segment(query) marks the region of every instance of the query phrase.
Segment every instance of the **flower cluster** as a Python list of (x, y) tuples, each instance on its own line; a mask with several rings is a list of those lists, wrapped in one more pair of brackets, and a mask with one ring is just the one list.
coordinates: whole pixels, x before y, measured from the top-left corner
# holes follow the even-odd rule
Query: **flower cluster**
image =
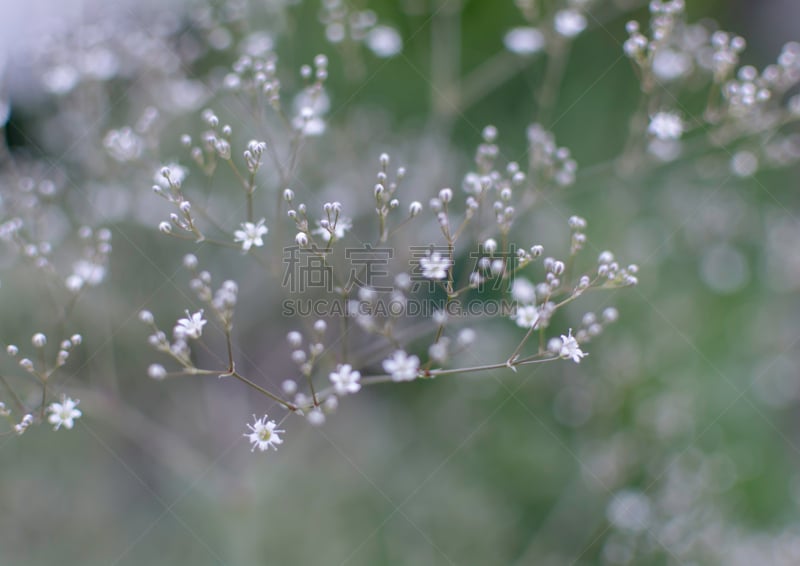
[(16, 389), (6, 377), (0, 376), (0, 381), (11, 396), (13, 403), (12, 407), (7, 407), (5, 403), (0, 403), (0, 416), (8, 420), (11, 426), (10, 432), (21, 436), (31, 425), (45, 421), (45, 414), (49, 413), (48, 422), (53, 425), (54, 430), (58, 430), (62, 427), (72, 430), (75, 420), (82, 416), (82, 412), (76, 408), (80, 401), (62, 393), (60, 402), (47, 403), (47, 399), (51, 396), (55, 387), (53, 383), (58, 376), (58, 370), (66, 364), (72, 353), (74, 348), (82, 343), (83, 339), (80, 334), (75, 334), (59, 342), (54, 358), (48, 358), (48, 338), (43, 332), (37, 332), (31, 338), (31, 344), (36, 354), (30, 357), (22, 357), (19, 346), (12, 344), (7, 345), (6, 352), (9, 357), (17, 361), (18, 366), (29, 376), (33, 378), (41, 392), (39, 396), (39, 405), (32, 405), (17, 394)]

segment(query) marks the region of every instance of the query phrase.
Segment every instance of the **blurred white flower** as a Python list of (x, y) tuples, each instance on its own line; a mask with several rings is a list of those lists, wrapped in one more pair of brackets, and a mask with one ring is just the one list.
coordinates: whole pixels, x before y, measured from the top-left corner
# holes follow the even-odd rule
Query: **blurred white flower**
[(91, 286), (95, 286), (101, 283), (105, 276), (106, 270), (104, 266), (87, 260), (82, 259), (73, 264), (73, 274), (81, 280), (81, 282)]
[(407, 353), (401, 350), (396, 350), (391, 357), (383, 361), (383, 367), (386, 372), (391, 375), (393, 381), (397, 382), (414, 380), (417, 377), (420, 361), (418, 357), (414, 355), (409, 356)]
[(511, 289), (512, 298), (516, 301), (523, 304), (530, 304), (535, 303), (536, 299), (535, 286), (527, 279), (519, 277), (514, 279)]
[(439, 280), (447, 277), (447, 271), (451, 264), (451, 260), (438, 252), (431, 251), (427, 256), (420, 259), (420, 266), (422, 270), (422, 274), (424, 278)]
[(399, 33), (393, 28), (386, 26), (376, 26), (371, 29), (366, 38), (366, 45), (375, 55), (381, 58), (389, 58), (401, 52), (403, 47), (403, 42)]
[(584, 31), (587, 25), (586, 17), (578, 11), (573, 9), (561, 10), (555, 14), (554, 25), (556, 32), (565, 37), (574, 37)]
[(510, 51), (519, 55), (531, 55), (541, 51), (545, 45), (545, 38), (541, 31), (533, 27), (519, 27), (509, 30), (505, 35), (503, 41), (506, 48)]
[(539, 311), (535, 305), (526, 305), (518, 308), (514, 316), (514, 320), (519, 327), (526, 328), (531, 328), (536, 326), (539, 321)]
[(337, 394), (342, 395), (350, 394), (358, 392), (361, 387), (359, 382), (361, 375), (359, 371), (353, 371), (351, 364), (339, 364), (335, 372), (331, 372), (329, 378), (333, 385)]
[(669, 112), (659, 112), (652, 116), (648, 128), (648, 132), (660, 140), (671, 140), (678, 139), (682, 136), (684, 129), (683, 123), (681, 119), (677, 114)]

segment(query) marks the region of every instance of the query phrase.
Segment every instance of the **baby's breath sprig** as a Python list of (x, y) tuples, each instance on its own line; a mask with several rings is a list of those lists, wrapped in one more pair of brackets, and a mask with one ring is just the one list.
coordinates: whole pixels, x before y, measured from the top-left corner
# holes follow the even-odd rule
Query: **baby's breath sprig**
[[(0, 376), (0, 382), (12, 401), (13, 409), (6, 407), (5, 403), (0, 403), (0, 416), (6, 418), (12, 426), (9, 431), (1, 434), (13, 434), (22, 435), (31, 425), (43, 422), (49, 412), (48, 421), (54, 425), (54, 430), (58, 430), (63, 426), (68, 429), (73, 428), (74, 421), (83, 414), (76, 408), (79, 401), (62, 394), (60, 398), (61, 402), (47, 402), (52, 396), (52, 383), (57, 371), (66, 364), (74, 348), (82, 343), (83, 339), (80, 334), (75, 334), (59, 342), (54, 357), (48, 357), (48, 339), (44, 333), (38, 331), (30, 339), (35, 353), (30, 357), (20, 357), (20, 348), (10, 343), (6, 348), (6, 354), (17, 361), (20, 368), (33, 379), (33, 385), (41, 390), (38, 404), (32, 406), (24, 401), (6, 376)], [(30, 379), (27, 380), (26, 386), (30, 386)]]

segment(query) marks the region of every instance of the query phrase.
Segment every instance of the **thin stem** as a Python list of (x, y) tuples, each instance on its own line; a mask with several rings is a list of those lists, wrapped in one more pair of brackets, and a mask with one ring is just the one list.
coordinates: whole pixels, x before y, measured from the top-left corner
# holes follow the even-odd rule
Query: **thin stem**
[(4, 376), (0, 375), (0, 381), (7, 391), (12, 400), (17, 407), (23, 414), (27, 414), (27, 409), (12, 388)]
[(288, 402), (248, 379), (235, 371), (233, 372), (222, 373), (221, 376), (230, 376), (235, 378), (257, 391), (280, 404), (293, 412), (298, 408), (293, 404)]
[(512, 366), (519, 353), (527, 341), (533, 333), (540, 325), (534, 324), (529, 329), (524, 336), (516, 348), (513, 352), (509, 357), (507, 363), (510, 366)]
[(568, 60), (571, 47), (571, 43), (565, 40), (556, 34), (551, 34), (553, 35), (551, 43), (553, 48), (548, 57), (547, 64), (543, 81), (537, 97), (538, 103), (538, 121), (544, 124), (548, 121), (556, 102), (557, 97), (567, 65)]

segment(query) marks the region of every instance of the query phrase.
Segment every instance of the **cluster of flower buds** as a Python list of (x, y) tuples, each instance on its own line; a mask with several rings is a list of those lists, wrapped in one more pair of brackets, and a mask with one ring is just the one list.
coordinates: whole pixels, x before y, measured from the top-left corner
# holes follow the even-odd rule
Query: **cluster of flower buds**
[(281, 82), (277, 75), (277, 57), (272, 51), (259, 56), (243, 55), (232, 64), (232, 71), (225, 76), (224, 81), (225, 87), (232, 91), (250, 95), (261, 95), (265, 96), (269, 105), (276, 109), (280, 109)]
[(571, 156), (570, 150), (565, 147), (557, 147), (554, 135), (539, 124), (531, 124), (527, 130), (527, 136), (529, 147), (529, 177), (541, 186), (547, 186), (554, 182), (556, 187), (566, 187), (574, 184), (577, 170), (577, 163)]
[(604, 286), (616, 287), (637, 285), (638, 281), (637, 275), (639, 267), (635, 264), (628, 265), (627, 267), (620, 266), (610, 251), (604, 251), (599, 254), (598, 259), (597, 275), (605, 281)]
[[(41, 365), (38, 368), (34, 362), (28, 357), (19, 358), (18, 362), (21, 367), (28, 372), (38, 376), (45, 381), (55, 369), (62, 367), (67, 361), (73, 348), (82, 343), (82, 336), (79, 334), (75, 334), (70, 337), (61, 341), (55, 359), (52, 363), (48, 363), (43, 355), (33, 356), (41, 361)], [(47, 344), (47, 338), (45, 334), (41, 332), (37, 332), (32, 336), (31, 341), (34, 348), (39, 351), (43, 351)], [(19, 347), (13, 344), (9, 344), (6, 348), (6, 353), (10, 356), (16, 358), (19, 356)]]
[(322, 3), (323, 9), (320, 14), (321, 23), (325, 26), (325, 37), (332, 44), (340, 44), (348, 40), (353, 42), (362, 43), (377, 56), (383, 58), (394, 56), (402, 50), (403, 44), (402, 38), (394, 28), (384, 25), (379, 25), (376, 13), (372, 10), (354, 10), (345, 2), (341, 0), (326, 0)]
[(152, 188), (154, 192), (175, 206), (177, 211), (170, 214), (170, 222), (164, 221), (159, 224), (159, 230), (165, 234), (173, 234), (174, 227), (193, 235), (197, 240), (201, 240), (203, 236), (196, 224), (190, 201), (184, 195), (182, 189), (183, 183), (188, 173), (187, 169), (175, 163), (171, 163), (159, 168), (154, 175), (155, 183)]
[(292, 124), (295, 130), (305, 136), (318, 136), (325, 132), (326, 124), (322, 116), (329, 110), (330, 104), (328, 97), (324, 88), (324, 84), (328, 77), (328, 58), (323, 54), (319, 54), (314, 57), (313, 65), (303, 65), (300, 69), (301, 76), (307, 83), (306, 87), (295, 97), (293, 103), (295, 114)]

